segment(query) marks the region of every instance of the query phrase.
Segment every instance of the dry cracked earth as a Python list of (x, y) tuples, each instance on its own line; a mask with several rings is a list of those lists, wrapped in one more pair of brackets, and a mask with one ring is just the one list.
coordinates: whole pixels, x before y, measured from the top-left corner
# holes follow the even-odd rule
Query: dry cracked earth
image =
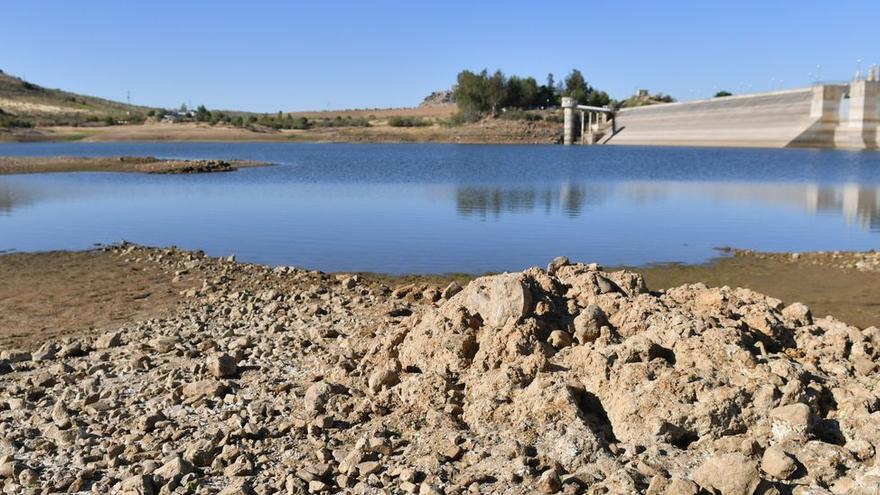
[(640, 275), (556, 259), (545, 269), (479, 278), (466, 285), (385, 287), (356, 276), (336, 276), (285, 267), (271, 269), (182, 251), (125, 246), (110, 248), (121, 260), (160, 262), (170, 278), (198, 274), (203, 283), (184, 292), (187, 302), (167, 317), (130, 324), (100, 335), (59, 337), (32, 352), (4, 350), (0, 354), (0, 478), (4, 493), (247, 494), (297, 493), (434, 494), (520, 493), (655, 494), (880, 494), (880, 395), (877, 359), (880, 354), (880, 329), (852, 327), (831, 317), (814, 319), (805, 304), (783, 302), (746, 289), (692, 285), (650, 293)]

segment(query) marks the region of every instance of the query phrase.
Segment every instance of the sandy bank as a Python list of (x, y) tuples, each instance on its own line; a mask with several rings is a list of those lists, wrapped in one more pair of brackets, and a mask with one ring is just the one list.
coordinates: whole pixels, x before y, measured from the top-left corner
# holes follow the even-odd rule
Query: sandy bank
[(237, 160), (226, 161), (222, 160), (169, 160), (150, 157), (0, 157), (0, 175), (66, 172), (113, 172), (163, 174), (182, 174), (224, 172), (245, 168), (266, 166), (270, 164), (255, 161)]

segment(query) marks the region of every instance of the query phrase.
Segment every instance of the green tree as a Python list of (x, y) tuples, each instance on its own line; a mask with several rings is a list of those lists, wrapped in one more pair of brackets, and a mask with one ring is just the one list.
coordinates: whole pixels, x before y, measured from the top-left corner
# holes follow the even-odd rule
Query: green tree
[(540, 95), (540, 90), (536, 80), (532, 77), (527, 77), (521, 81), (521, 102), (519, 106), (522, 108), (535, 108), (542, 105), (539, 97)]
[(506, 78), (500, 70), (496, 70), (492, 77), (487, 80), (487, 98), (490, 109), (493, 113), (497, 113), (499, 110), (506, 97)]
[(199, 105), (196, 110), (196, 115), (195, 117), (198, 122), (205, 122), (211, 120), (211, 112), (203, 105)]
[(581, 72), (574, 68), (565, 79), (564, 84), (564, 95), (572, 98), (579, 104), (586, 104), (590, 95), (591, 89), (588, 85)]

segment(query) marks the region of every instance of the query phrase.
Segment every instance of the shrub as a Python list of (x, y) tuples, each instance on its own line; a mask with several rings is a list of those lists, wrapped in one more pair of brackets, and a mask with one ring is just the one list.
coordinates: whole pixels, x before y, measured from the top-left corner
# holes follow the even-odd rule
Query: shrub
[(507, 111), (503, 112), (499, 115), (499, 118), (507, 120), (517, 120), (534, 121), (538, 121), (543, 120), (541, 116), (537, 114), (519, 109), (508, 109)]
[(388, 120), (388, 124), (392, 127), (420, 127), (429, 126), (432, 124), (430, 122), (421, 117), (392, 116)]

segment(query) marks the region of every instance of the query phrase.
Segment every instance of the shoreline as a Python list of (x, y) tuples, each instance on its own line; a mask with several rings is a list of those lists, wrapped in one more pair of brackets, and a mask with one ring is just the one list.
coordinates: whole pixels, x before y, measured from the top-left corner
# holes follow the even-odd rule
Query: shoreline
[(556, 144), (561, 142), (561, 126), (555, 123), (497, 119), (489, 119), (481, 122), (450, 126), (434, 123), (428, 126), (410, 127), (394, 127), (387, 125), (376, 125), (369, 127), (319, 127), (303, 130), (289, 130), (257, 129), (199, 124), (153, 124), (98, 127), (46, 127), (0, 132), (0, 145), (4, 142), (143, 142), (148, 141), (169, 142), (284, 142), (398, 143), (505, 144)]
[[(554, 259), (548, 266), (439, 286), (407, 278), (401, 286), (368, 276), (249, 264), (189, 251), (121, 244), (96, 251), (0, 255), (0, 329), (30, 328), (0, 339), (0, 416), (15, 443), (2, 464), (7, 492), (40, 486), (53, 492), (154, 493), (182, 488), (222, 494), (368, 492), (377, 487), (396, 493), (544, 493), (594, 491), (605, 493), (695, 493), (703, 489), (751, 493), (760, 485), (786, 492), (832, 486), (842, 494), (854, 487), (878, 488), (873, 446), (880, 444), (873, 407), (879, 399), (880, 329), (853, 326), (796, 300), (783, 300), (745, 288), (710, 288), (699, 282), (659, 291), (649, 275)], [(800, 271), (822, 269), (847, 276), (857, 273), (877, 282), (880, 273), (798, 262), (789, 263)], [(731, 260), (761, 264), (778, 261), (744, 254)], [(85, 328), (64, 327), (89, 317)]]
[(87, 172), (106, 172), (160, 174), (193, 174), (227, 172), (235, 171), (239, 169), (269, 166), (269, 163), (247, 160), (179, 160), (150, 157), (117, 156), (109, 157), (73, 157), (67, 156), (31, 157), (0, 156), (0, 175)]
[[(23, 342), (40, 343), (39, 328), (49, 328), (51, 322), (63, 334), (89, 332), (88, 328), (105, 328), (113, 321), (94, 317), (107, 310), (125, 316), (121, 321), (134, 321), (133, 317), (146, 315), (139, 299), (113, 298), (111, 292), (147, 294), (166, 294), (158, 299), (145, 297), (159, 313), (172, 310), (185, 300), (179, 292), (197, 282), (205, 283), (205, 276), (198, 280), (197, 271), (165, 273), (161, 264), (149, 260), (163, 253), (172, 253), (173, 257), (197, 258), (208, 264), (251, 266), (274, 270), (286, 268), (234, 261), (234, 257), (213, 258), (196, 251), (144, 246), (124, 242), (86, 250), (72, 251), (23, 252), (13, 251), (0, 252), (0, 297), (0, 330), (14, 331), (15, 337), (0, 334), (0, 343)], [(650, 291), (662, 291), (688, 284), (701, 283), (711, 287), (743, 287), (775, 297), (786, 302), (804, 302), (819, 316), (831, 315), (860, 326), (880, 326), (880, 308), (875, 304), (873, 295), (880, 292), (880, 252), (774, 253), (732, 249), (725, 252), (731, 255), (713, 258), (703, 263), (653, 263), (641, 266), (609, 266), (608, 271), (625, 270), (642, 274)], [(353, 278), (374, 287), (383, 287), (409, 301), (436, 300), (451, 283), (463, 287), (476, 278), (495, 275), (495, 273), (395, 274), (376, 272), (319, 272), (302, 266), (289, 269), (311, 272), (331, 280)], [(41, 296), (50, 302), (49, 307), (63, 303), (71, 312), (70, 319), (63, 322), (31, 321), (24, 315), (13, 324), (1, 316), (22, 312), (15, 304)], [(131, 269), (115, 263), (113, 254), (127, 250), (143, 253), (143, 258)], [(68, 281), (87, 278), (96, 273), (102, 274), (86, 288)], [(96, 298), (106, 301), (110, 309), (87, 302)]]

